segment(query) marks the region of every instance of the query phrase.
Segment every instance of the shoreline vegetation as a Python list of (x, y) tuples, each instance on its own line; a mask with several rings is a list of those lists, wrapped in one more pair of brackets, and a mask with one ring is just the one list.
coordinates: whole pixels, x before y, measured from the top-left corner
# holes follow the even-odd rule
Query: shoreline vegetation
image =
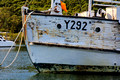
[[(9, 33), (3, 32), (5, 33), (0, 33), (0, 35), (4, 37), (4, 39), (8, 40), (13, 41), (15, 40), (18, 34), (19, 33)], [(17, 40), (16, 43), (19, 43), (20, 42), (21, 34), (20, 35)], [(24, 43), (24, 37), (23, 39), (23, 45)]]

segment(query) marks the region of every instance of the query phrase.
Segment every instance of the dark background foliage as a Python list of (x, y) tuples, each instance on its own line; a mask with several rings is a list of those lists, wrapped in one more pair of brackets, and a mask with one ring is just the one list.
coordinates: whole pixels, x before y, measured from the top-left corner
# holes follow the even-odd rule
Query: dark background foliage
[[(32, 10), (46, 10), (50, 8), (51, 4), (51, 0), (0, 0), (0, 31), (10, 32), (13, 33), (17, 33), (20, 29), (22, 25), (21, 18), (21, 8), (25, 3), (26, 1), (29, 5), (29, 8)], [(87, 4), (88, 0), (65, 0), (64, 2), (66, 3), (68, 11), (67, 15), (73, 15), (77, 12), (79, 12), (87, 10)], [(64, 14), (65, 14), (64, 10), (63, 13)]]

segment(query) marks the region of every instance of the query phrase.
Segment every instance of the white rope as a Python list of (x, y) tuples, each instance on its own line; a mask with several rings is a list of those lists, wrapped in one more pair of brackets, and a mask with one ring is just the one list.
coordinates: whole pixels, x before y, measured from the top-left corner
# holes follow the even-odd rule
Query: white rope
[(21, 29), (16, 38), (14, 41), (14, 43), (10, 48), (7, 53), (0, 65), (2, 65), (5, 60), (13, 47), (20, 34), (22, 30), (23, 29)]
[[(26, 23), (30, 16), (33, 12), (33, 11), (30, 13), (29, 14), (26, 19), (26, 20), (23, 25), (19, 33), (18, 34), (18, 35), (14, 41), (14, 43), (15, 43), (19, 36), (22, 31), (23, 30)], [(12, 62), (13, 63), (11, 63), (7, 66), (2, 68), (6, 68), (13, 64), (17, 57), (20, 50), (20, 49), (22, 42), (21, 40), (18, 51), (16, 55), (16, 56)], [(1, 66), (7, 57), (11, 50), (14, 45), (15, 44), (13, 44), (8, 51), (1, 64), (0, 65)], [(21, 38), (23, 34), (24, 33), (22, 33)]]
[(22, 31), (21, 38), (21, 39), (18, 50), (16, 55), (12, 62), (7, 66), (6, 67), (2, 67), (2, 69), (7, 68), (13, 64), (18, 56), (19, 52), (20, 51), (23, 38), (23, 33)]

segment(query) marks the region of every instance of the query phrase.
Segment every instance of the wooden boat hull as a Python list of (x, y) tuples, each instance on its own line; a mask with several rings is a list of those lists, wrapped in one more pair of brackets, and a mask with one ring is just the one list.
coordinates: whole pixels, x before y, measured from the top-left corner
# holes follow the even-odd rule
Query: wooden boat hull
[[(119, 32), (120, 30), (118, 22), (119, 21), (113, 20), (100, 19), (92, 18), (76, 17), (49, 15), (32, 14), (25, 27), (25, 41), (30, 58), (33, 63), (39, 72), (67, 72), (76, 71), (74, 72), (80, 71), (99, 72), (119, 72), (120, 61), (120, 53), (119, 55), (120, 47), (120, 43)], [(84, 48), (85, 49), (80, 49), (80, 48)], [(98, 50), (93, 50), (96, 49)], [(116, 51), (118, 52), (113, 52)]]
[(27, 35), (27, 38), (29, 42), (33, 42), (49, 43), (62, 45), (66, 46), (66, 45), (70, 46), (86, 48), (100, 49), (103, 50), (111, 50), (120, 51), (120, 35), (119, 30), (120, 32), (120, 26), (116, 20), (101, 19), (97, 18), (77, 17), (73, 16), (74, 17), (68, 16), (47, 15), (33, 14), (35, 15), (31, 15), (31, 17), (28, 21), (26, 25), (25, 34), (25, 38)]

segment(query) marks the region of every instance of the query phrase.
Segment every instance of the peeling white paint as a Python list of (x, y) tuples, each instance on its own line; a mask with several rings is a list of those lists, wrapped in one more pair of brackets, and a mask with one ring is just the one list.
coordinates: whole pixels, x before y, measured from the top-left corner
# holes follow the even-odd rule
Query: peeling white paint
[[(75, 18), (62, 17), (44, 16), (40, 16), (32, 15), (30, 20), (29, 20), (27, 24), (28, 24), (32, 31), (31, 33), (29, 29), (28, 32), (28, 38), (32, 37), (30, 36), (34, 37), (30, 39), (33, 39), (32, 42), (51, 43), (55, 44), (57, 43), (66, 45), (67, 44), (71, 45), (72, 46), (88, 48), (101, 49), (114, 50), (118, 51), (119, 49), (120, 42), (119, 38), (120, 32), (119, 34), (120, 30), (119, 27), (120, 27), (117, 21), (98, 20), (93, 19)], [(56, 26), (59, 24), (61, 24), (60, 29)], [(79, 24), (81, 28), (80, 30), (77, 30), (78, 27), (79, 29)], [(85, 29), (82, 30), (82, 28), (85, 26)], [(71, 29), (71, 26), (73, 26), (73, 29)], [(86, 23), (87, 25), (83, 24)], [(65, 23), (69, 22), (68, 23), (68, 24)]]

